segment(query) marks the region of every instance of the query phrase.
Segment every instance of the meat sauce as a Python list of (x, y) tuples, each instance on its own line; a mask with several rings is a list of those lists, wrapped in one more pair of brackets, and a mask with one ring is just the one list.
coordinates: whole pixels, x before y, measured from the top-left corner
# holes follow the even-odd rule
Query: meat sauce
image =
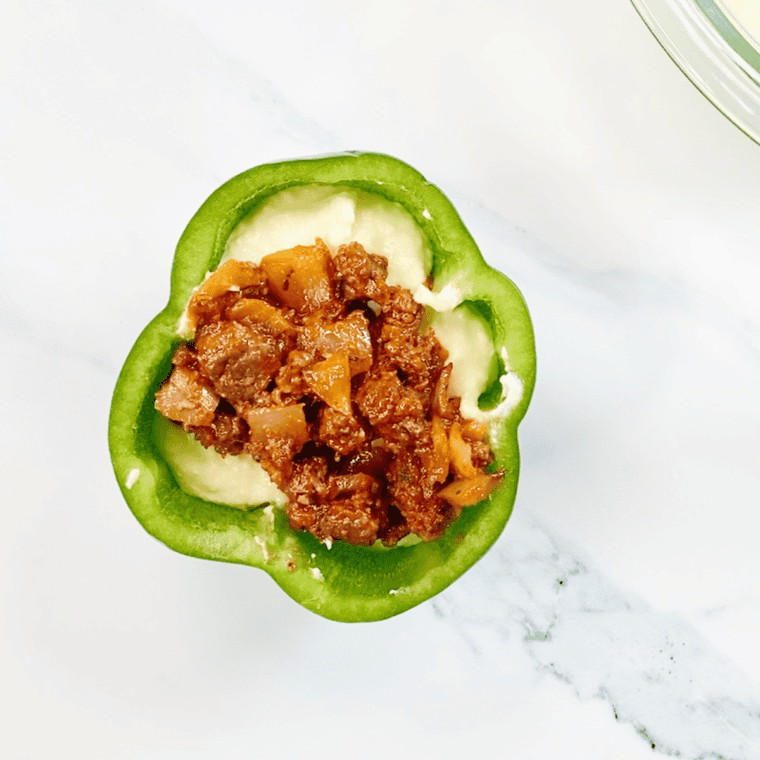
[(357, 545), (371, 545), (378, 539), (390, 547), (411, 532), (426, 542), (438, 538), (463, 509), (489, 496), (503, 475), (486, 471), (493, 460), (484, 425), (459, 414), (459, 398), (448, 395), (452, 364), (432, 330), (422, 328), (423, 310), (408, 290), (387, 284), (387, 259), (368, 252), (355, 242), (340, 247), (334, 255), (320, 239), (314, 244), (266, 255), (258, 265), (230, 259), (194, 291), (186, 314), (195, 339), (175, 349), (170, 375), (156, 394), (156, 410), (224, 456), (249, 452), (288, 498), (286, 510), (292, 529), (308, 531), (322, 541), (340, 540)]

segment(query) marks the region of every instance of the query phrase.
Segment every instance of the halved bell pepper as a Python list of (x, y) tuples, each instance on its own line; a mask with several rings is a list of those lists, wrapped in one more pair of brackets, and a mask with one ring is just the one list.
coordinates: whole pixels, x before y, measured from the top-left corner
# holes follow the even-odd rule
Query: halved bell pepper
[[(535, 349), (531, 322), (521, 294), (510, 280), (488, 266), (448, 198), (407, 164), (382, 154), (349, 153), (260, 166), (238, 175), (214, 192), (191, 220), (179, 242), (172, 270), (170, 299), (165, 309), (145, 328), (132, 349), (119, 376), (112, 403), (109, 426), (109, 444), (116, 477), (128, 505), (146, 530), (172, 549), (196, 557), (251, 565), (263, 569), (298, 603), (327, 618), (349, 622), (380, 620), (400, 613), (439, 593), (472, 566), (499, 537), (512, 511), (517, 488), (519, 465), (517, 427), (527, 408), (535, 381)], [(176, 328), (192, 292), (218, 264), (233, 227), (268, 198), (284, 189), (313, 184), (350, 188), (376, 194), (401, 205), (412, 217), (431, 247), (433, 291), (453, 282), (468, 308), (488, 322), (495, 346), (498, 369), (503, 376), (507, 371), (523, 385), (518, 405), (490, 423), (489, 438), (497, 466), (506, 473), (497, 490), (478, 505), (466, 507), (439, 540), (384, 549), (354, 546), (341, 542), (325, 545), (308, 533), (292, 531), (283, 510), (269, 507), (245, 510), (206, 501), (183, 492), (160, 453), (154, 433), (154, 394), (169, 372), (171, 355), (181, 339)], [(501, 386), (497, 382), (481, 396), (481, 402), (498, 402)]]

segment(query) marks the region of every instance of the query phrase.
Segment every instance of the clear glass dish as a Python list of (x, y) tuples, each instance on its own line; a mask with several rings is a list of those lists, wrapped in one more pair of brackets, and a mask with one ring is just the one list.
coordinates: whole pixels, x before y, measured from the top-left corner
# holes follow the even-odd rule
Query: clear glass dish
[[(760, 143), (760, 39), (753, 38), (753, 34), (760, 36), (760, 17), (755, 24), (742, 24), (749, 19), (744, 13), (757, 11), (743, 9), (737, 0), (631, 0), (634, 6), (655, 37), (673, 60), (699, 90), (729, 119), (756, 142)], [(753, 4), (744, 2), (747, 7)]]

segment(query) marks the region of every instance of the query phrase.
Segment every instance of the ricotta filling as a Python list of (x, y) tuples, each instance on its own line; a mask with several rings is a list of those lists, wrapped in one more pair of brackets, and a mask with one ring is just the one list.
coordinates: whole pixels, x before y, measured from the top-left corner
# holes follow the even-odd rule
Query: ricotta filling
[(182, 490), (205, 500), (236, 507), (246, 508), (266, 503), (284, 507), (288, 500), (286, 495), (277, 488), (261, 465), (248, 454), (229, 455), (224, 457), (211, 447), (207, 449), (191, 434), (159, 414), (155, 421), (155, 434), (159, 449)]
[[(277, 193), (238, 225), (229, 238), (219, 266), (231, 259), (259, 263), (265, 255), (300, 245), (312, 245), (319, 236), (333, 252), (340, 246), (356, 240), (368, 251), (388, 258), (387, 283), (410, 289), (415, 300), (428, 308), (430, 323), (453, 364), (450, 386), (451, 395), (461, 397), (461, 411), (464, 417), (486, 422), (508, 416), (522, 398), (522, 381), (509, 367), (505, 348), (501, 354), (507, 371), (499, 379), (503, 388), (501, 401), (493, 410), (480, 410), (478, 400), (493, 374), (496, 351), (490, 332), (482, 320), (460, 305), (464, 298), (454, 284), (448, 283), (438, 292), (429, 290), (424, 284), (432, 265), (432, 254), (426, 240), (412, 218), (402, 206), (370, 193), (327, 186), (304, 186)], [(162, 455), (183, 491), (203, 499), (244, 509), (265, 504), (285, 505), (288, 500), (257, 462), (248, 454), (223, 456), (211, 447), (206, 450), (194, 436), (157, 414), (156, 437)], [(177, 328), (179, 334), (188, 338), (187, 319), (184, 313)]]
[(234, 229), (228, 240), (220, 265), (233, 258), (258, 264), (266, 254), (302, 245), (313, 245), (316, 238), (321, 238), (331, 250), (354, 241), (360, 243), (366, 251), (385, 256), (388, 260), (387, 282), (414, 291), (424, 282), (432, 266), (432, 254), (423, 236), (411, 216), (400, 205), (369, 193), (326, 186), (303, 186), (276, 194)]

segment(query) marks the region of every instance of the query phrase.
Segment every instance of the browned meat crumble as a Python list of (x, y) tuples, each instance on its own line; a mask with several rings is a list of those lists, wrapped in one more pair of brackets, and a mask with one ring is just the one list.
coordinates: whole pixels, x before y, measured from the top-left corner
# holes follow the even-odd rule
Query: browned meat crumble
[(409, 290), (386, 284), (387, 259), (366, 252), (358, 242), (340, 247), (334, 257), (320, 239), (311, 247), (302, 246), (265, 256), (259, 265), (229, 260), (196, 290), (187, 309), (190, 326), (195, 332), (194, 341), (176, 348), (171, 374), (156, 394), (157, 411), (194, 434), (204, 447), (213, 447), (224, 456), (248, 452), (258, 461), (289, 500), (286, 510), (292, 528), (309, 531), (320, 540), (341, 540), (357, 545), (394, 544), (411, 532), (427, 541), (438, 538), (463, 509), (484, 499), (498, 484), (502, 475), (485, 472), (493, 458), (481, 423), (461, 417), (458, 398), (449, 397), (450, 365), (447, 353), (430, 329), (422, 329), (423, 307), (414, 301)]

